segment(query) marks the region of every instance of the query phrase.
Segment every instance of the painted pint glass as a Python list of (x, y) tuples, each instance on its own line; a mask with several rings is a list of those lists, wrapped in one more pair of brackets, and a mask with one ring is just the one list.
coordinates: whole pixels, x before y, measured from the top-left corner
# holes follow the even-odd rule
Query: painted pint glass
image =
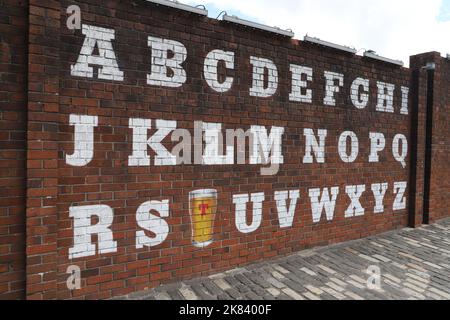
[(209, 246), (213, 241), (215, 215), (217, 211), (217, 191), (212, 189), (207, 189), (203, 190), (197, 190), (189, 193), (189, 206), (192, 230), (192, 239), (194, 247), (203, 248)]

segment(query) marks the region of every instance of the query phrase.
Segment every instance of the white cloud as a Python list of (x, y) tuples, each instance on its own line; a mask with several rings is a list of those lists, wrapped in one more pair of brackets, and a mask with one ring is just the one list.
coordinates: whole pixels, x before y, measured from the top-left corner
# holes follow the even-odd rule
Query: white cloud
[[(408, 65), (410, 55), (431, 51), (439, 51), (443, 54), (450, 53), (450, 21), (438, 21), (442, 0), (379, 0), (375, 1), (365, 0), (261, 0), (206, 0), (205, 2), (216, 6), (231, 13), (239, 11), (269, 25), (292, 29), (296, 34), (296, 38), (302, 39), (305, 34), (321, 38), (325, 40), (355, 47), (375, 50), (379, 54), (396, 59), (402, 59)], [(183, 0), (187, 3), (203, 3), (199, 1)]]

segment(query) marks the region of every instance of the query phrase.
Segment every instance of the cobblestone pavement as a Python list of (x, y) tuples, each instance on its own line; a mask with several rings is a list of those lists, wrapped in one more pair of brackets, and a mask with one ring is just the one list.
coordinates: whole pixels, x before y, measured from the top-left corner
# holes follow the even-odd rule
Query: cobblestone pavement
[[(344, 300), (363, 299), (379, 300), (384, 299), (395, 299), (446, 300), (450, 299), (450, 218), (432, 225), (417, 229), (405, 229), (342, 244), (304, 251), (281, 259), (260, 263), (207, 277), (162, 286), (148, 291), (131, 294), (121, 299), (167, 300), (217, 300), (262, 300), (291, 299), (297, 300), (334, 299)], [(367, 283), (377, 285), (376, 277), (369, 281), (371, 271), (376, 271), (377, 266), (381, 272), (380, 281), (380, 291), (370, 287)]]

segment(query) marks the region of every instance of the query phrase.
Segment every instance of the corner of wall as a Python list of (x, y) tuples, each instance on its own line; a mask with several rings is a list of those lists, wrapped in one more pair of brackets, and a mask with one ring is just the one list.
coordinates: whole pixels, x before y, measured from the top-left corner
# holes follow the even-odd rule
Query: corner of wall
[(61, 10), (59, 1), (49, 1), (30, 0), (29, 11), (29, 53), (28, 76), (28, 135), (27, 158), (27, 183), (26, 262), (26, 293), (27, 299), (56, 299), (57, 285), (57, 206), (58, 184), (58, 134), (54, 127), (58, 124), (59, 113), (59, 46), (60, 20)]

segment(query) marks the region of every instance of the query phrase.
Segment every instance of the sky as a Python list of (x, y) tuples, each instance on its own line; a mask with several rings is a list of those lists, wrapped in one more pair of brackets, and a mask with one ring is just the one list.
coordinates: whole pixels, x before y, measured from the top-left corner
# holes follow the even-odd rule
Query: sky
[(405, 66), (409, 64), (409, 56), (430, 51), (438, 51), (444, 56), (450, 52), (450, 0), (278, 0), (177, 0), (190, 5), (205, 5), (211, 18), (216, 18), (221, 11), (225, 11), (230, 15), (235, 15), (242, 18), (285, 29), (292, 29), (295, 33), (295, 38), (302, 40), (305, 34), (327, 41), (353, 47), (359, 50), (374, 50), (380, 55), (405, 62)]

